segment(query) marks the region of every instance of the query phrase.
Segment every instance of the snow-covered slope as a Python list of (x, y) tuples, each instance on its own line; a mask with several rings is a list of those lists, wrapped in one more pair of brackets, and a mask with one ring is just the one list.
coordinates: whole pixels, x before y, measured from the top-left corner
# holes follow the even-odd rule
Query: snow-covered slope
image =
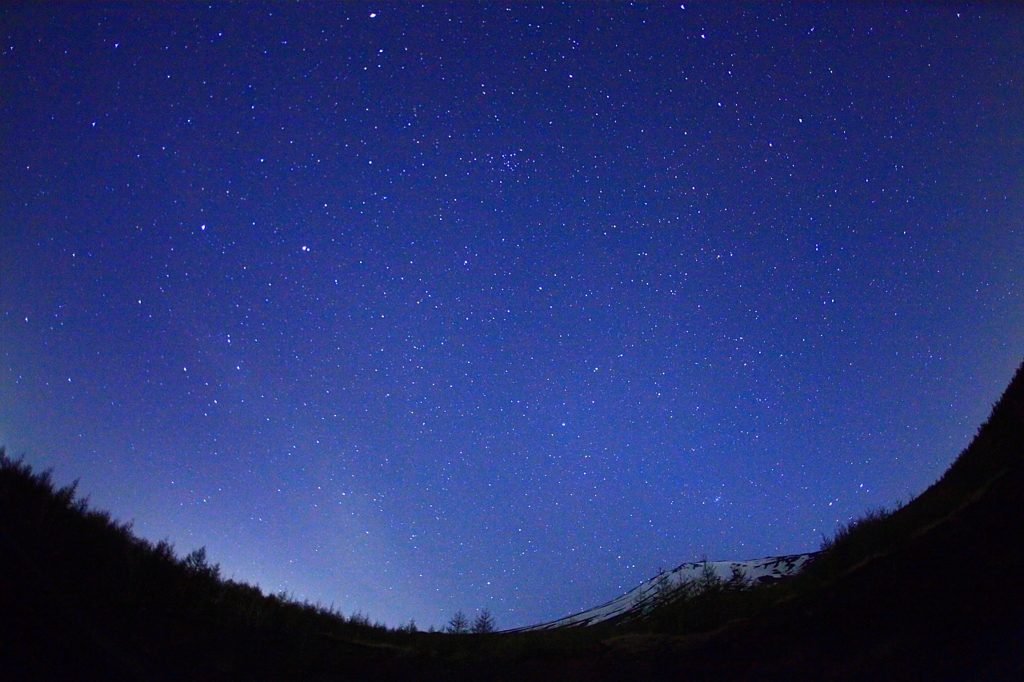
[(714, 561), (685, 563), (670, 571), (663, 573), (641, 584), (622, 595), (604, 604), (579, 613), (548, 622), (516, 629), (515, 631), (542, 630), (562, 627), (591, 625), (620, 615), (634, 609), (640, 609), (655, 596), (660, 586), (668, 582), (674, 586), (684, 581), (700, 579), (705, 570), (713, 570), (720, 579), (729, 580), (735, 571), (740, 571), (746, 580), (756, 583), (771, 582), (797, 573), (817, 553), (809, 553), (762, 558), (744, 561)]

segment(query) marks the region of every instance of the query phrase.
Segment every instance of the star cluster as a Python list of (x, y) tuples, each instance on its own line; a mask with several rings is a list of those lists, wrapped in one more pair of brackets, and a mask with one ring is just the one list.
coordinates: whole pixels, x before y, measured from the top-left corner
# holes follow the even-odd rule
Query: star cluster
[(2, 8), (0, 210), (0, 444), (80, 488), (151, 540), (170, 538), (181, 554), (202, 545), (228, 576), (386, 621), (441, 625), (453, 611), (489, 607), (503, 628), (556, 618), (612, 598), (663, 568), (698, 559), (740, 559), (813, 550), (839, 523), (923, 491), (966, 444), (1024, 353), (1024, 78), (1024, 12), (1014, 5), (844, 5), (561, 3), (12, 5)]

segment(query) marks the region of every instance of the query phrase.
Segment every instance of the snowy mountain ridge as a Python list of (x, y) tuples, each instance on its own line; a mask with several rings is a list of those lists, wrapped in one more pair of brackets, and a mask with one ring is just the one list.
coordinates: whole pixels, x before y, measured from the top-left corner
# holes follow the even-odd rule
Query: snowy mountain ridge
[(697, 581), (708, 571), (712, 571), (719, 579), (728, 580), (735, 574), (741, 574), (746, 581), (763, 584), (791, 576), (800, 571), (808, 561), (819, 553), (811, 553), (777, 556), (741, 561), (706, 561), (685, 563), (670, 571), (663, 572), (621, 595), (603, 604), (585, 611), (544, 623), (508, 630), (514, 632), (544, 630), (566, 627), (587, 626), (625, 614), (630, 611), (643, 609), (645, 605), (651, 604), (664, 584), (677, 585), (685, 581)]

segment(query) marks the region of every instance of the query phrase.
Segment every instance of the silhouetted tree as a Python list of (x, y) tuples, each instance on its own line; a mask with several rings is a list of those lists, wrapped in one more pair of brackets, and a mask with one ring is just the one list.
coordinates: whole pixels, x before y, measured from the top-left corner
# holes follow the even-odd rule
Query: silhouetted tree
[(479, 634), (494, 632), (495, 628), (494, 618), (488, 608), (484, 608), (476, 618), (472, 626), (472, 632)]
[(736, 590), (741, 590), (749, 588), (751, 586), (751, 582), (744, 573), (743, 569), (736, 565), (731, 566), (731, 575), (727, 582), (727, 586), (731, 589)]
[(717, 573), (714, 566), (704, 558), (699, 576), (696, 580), (696, 586), (698, 594), (709, 594), (720, 590), (724, 585), (724, 581)]
[(219, 564), (212, 564), (208, 563), (206, 550), (204, 546), (189, 553), (184, 559), (184, 565), (191, 571), (195, 573), (205, 575), (214, 579), (219, 579), (220, 575), (220, 569)]
[(466, 615), (459, 609), (454, 615), (449, 622), (447, 629), (448, 633), (459, 634), (463, 634), (469, 632), (469, 624)]

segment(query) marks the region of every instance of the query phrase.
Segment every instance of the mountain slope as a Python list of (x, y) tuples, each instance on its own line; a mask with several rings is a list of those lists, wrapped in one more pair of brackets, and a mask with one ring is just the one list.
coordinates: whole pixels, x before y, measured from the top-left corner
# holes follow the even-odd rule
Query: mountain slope
[(616, 598), (596, 607), (552, 621), (505, 631), (510, 632), (520, 632), (544, 630), (566, 627), (588, 626), (614, 619), (628, 618), (632, 615), (640, 615), (654, 606), (663, 590), (670, 590), (686, 582), (698, 581), (708, 571), (720, 579), (727, 580), (734, 575), (753, 584), (764, 584), (792, 576), (799, 572), (817, 553), (806, 553), (762, 558), (744, 561), (706, 561), (685, 563), (646, 581)]

